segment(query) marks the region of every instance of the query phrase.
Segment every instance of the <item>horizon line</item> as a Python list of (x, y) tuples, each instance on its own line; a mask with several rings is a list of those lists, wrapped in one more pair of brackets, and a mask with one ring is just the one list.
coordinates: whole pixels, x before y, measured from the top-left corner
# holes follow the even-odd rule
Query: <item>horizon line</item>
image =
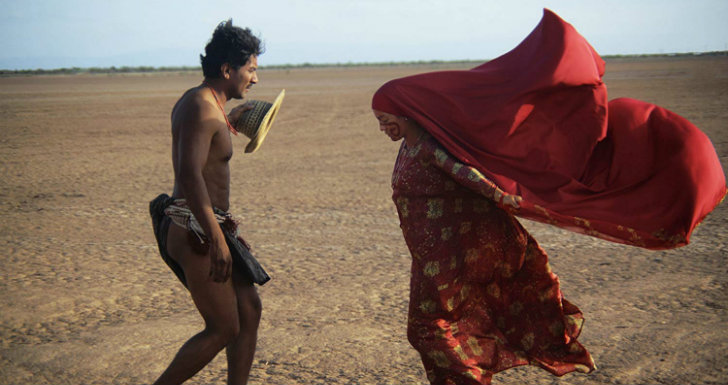
[[(167, 72), (188, 72), (201, 70), (201, 66), (143, 66), (136, 66), (82, 67), (65, 67), (49, 69), (0, 69), (0, 76), (17, 75), (89, 74), (134, 73)], [(457, 59), (455, 60), (425, 60), (403, 61), (368, 62), (311, 63), (307, 62), (295, 64), (275, 64), (259, 66), (260, 69), (283, 69), (316, 68), (364, 67), (387, 66), (427, 65), (436, 64), (483, 63), (494, 59)], [(728, 56), (728, 51), (706, 51), (701, 52), (661, 53), (639, 54), (626, 54), (600, 55), (604, 59), (633, 58), (664, 57), (718, 56)]]

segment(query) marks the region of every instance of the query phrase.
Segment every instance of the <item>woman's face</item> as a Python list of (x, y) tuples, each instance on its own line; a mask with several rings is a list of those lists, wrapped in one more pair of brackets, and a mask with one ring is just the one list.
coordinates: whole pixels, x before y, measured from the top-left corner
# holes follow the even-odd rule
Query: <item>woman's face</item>
[(405, 137), (409, 126), (406, 118), (398, 116), (377, 110), (373, 110), (374, 115), (379, 122), (379, 127), (382, 132), (389, 136), (392, 141), (397, 141)]

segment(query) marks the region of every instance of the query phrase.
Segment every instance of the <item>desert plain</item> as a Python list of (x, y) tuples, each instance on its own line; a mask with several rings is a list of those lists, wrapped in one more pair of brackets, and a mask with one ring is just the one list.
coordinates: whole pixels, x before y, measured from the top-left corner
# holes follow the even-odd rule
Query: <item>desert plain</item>
[[(148, 202), (161, 192), (170, 193), (173, 181), (169, 113), (178, 96), (203, 79), (199, 72), (50, 76), (9, 76), (0, 80), (0, 384), (150, 384), (166, 366), (183, 342), (203, 326), (187, 292), (159, 257), (148, 213)], [(442, 69), (465, 69), (472, 64), (451, 64), (332, 68), (260, 69), (260, 81), (248, 97), (271, 101), (282, 88), (288, 93), (274, 126), (258, 153), (244, 154), (245, 137), (233, 137), (231, 211), (243, 219), (242, 232), (273, 279), (259, 290), (264, 308), (250, 384), (283, 385), (310, 384), (427, 384), (419, 358), (405, 338), (410, 260), (391, 199), (390, 176), (398, 146), (380, 132), (369, 108), (371, 95), (384, 81), (405, 75)], [(721, 204), (697, 229), (689, 246), (667, 251), (652, 251), (611, 243), (529, 221), (522, 221), (548, 253), (565, 297), (579, 306), (587, 318), (580, 341), (589, 349), (599, 368), (590, 375), (569, 374), (559, 379), (536, 367), (522, 367), (496, 374), (493, 384), (726, 384), (728, 375), (728, 203)], [(659, 104), (691, 120), (711, 138), (725, 171), (728, 167), (728, 62), (727, 56), (608, 58), (605, 78), (610, 98), (627, 96)], [(189, 384), (223, 384), (227, 373), (223, 352)]]

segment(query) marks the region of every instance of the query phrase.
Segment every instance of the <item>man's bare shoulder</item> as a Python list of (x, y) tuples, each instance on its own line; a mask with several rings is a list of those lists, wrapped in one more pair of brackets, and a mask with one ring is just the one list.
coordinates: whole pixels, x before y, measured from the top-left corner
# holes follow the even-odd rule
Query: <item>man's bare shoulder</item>
[(179, 99), (176, 103), (172, 111), (172, 117), (181, 114), (201, 113), (211, 109), (212, 105), (210, 102), (210, 96), (205, 87), (198, 86), (187, 90)]
[(177, 126), (188, 126), (198, 127), (201, 125), (207, 126), (211, 125), (216, 126), (222, 121), (221, 113), (216, 105), (212, 95), (205, 87), (200, 86), (189, 89), (180, 98), (175, 105), (172, 111), (171, 117), (173, 129)]

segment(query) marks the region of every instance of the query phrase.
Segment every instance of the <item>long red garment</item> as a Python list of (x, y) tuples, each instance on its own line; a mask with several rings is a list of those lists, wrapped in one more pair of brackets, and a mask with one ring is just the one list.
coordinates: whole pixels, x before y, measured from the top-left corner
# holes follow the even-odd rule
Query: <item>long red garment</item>
[(372, 105), (374, 109), (414, 119), (459, 160), (474, 167), (508, 194), (520, 196), (522, 200), (520, 209), (507, 209), (513, 214), (617, 242), (654, 249), (671, 248), (687, 244), (694, 228), (726, 195), (725, 177), (715, 150), (707, 136), (684, 118), (653, 104), (624, 98), (607, 102), (606, 87), (601, 80), (606, 64), (585, 39), (570, 25), (549, 10), (545, 10), (541, 22), (523, 42), (510, 52), (468, 71), (443, 71), (416, 75), (393, 80), (382, 86), (374, 96)]
[(588, 373), (596, 368), (589, 352), (577, 341), (585, 318), (579, 308), (562, 297), (559, 280), (551, 270), (546, 253), (513, 216), (495, 206), (496, 198), (500, 193), (494, 185), (478, 178), (479, 172), (447, 154), (433, 137), (425, 135), (411, 148), (402, 144), (392, 177), (393, 199), (396, 205), (404, 238), (412, 255), (408, 325), (408, 340), (420, 354), (430, 383), (434, 385), (490, 384), (494, 374), (512, 367), (532, 364), (559, 376), (575, 371)]

